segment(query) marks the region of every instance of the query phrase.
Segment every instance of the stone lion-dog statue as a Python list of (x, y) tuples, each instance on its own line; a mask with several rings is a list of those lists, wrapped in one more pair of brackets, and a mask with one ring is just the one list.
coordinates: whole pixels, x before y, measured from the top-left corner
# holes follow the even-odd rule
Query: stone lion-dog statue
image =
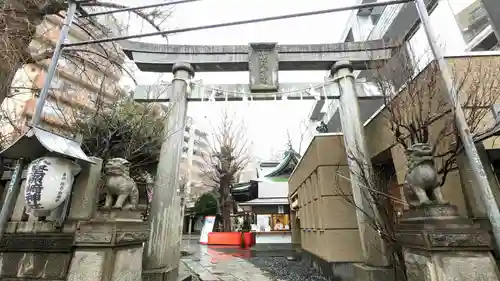
[(439, 204), (439, 205), (448, 203), (443, 198), (439, 185), (438, 173), (435, 166), (432, 147), (428, 144), (421, 143), (417, 143), (408, 148), (406, 152), (408, 157), (408, 170), (405, 179), (405, 186), (404, 191), (407, 203), (413, 207), (417, 207), (423, 205)]
[[(113, 158), (108, 160), (104, 167), (104, 179), (105, 203), (103, 207), (109, 209), (109, 208), (124, 209), (126, 210), (135, 208), (139, 201), (139, 191), (135, 182), (130, 176), (130, 162), (122, 158)], [(116, 200), (113, 206), (112, 205), (115, 198)]]

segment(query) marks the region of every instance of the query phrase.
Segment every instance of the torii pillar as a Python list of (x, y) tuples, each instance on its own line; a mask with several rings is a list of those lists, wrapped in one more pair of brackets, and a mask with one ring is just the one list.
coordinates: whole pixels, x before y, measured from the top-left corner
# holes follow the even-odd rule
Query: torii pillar
[(369, 188), (373, 188), (371, 181), (373, 178), (373, 171), (370, 154), (367, 149), (364, 133), (364, 127), (360, 117), (359, 104), (355, 84), (355, 78), (353, 75), (353, 67), (350, 61), (344, 60), (334, 64), (331, 69), (331, 75), (335, 82), (329, 86), (329, 90), (335, 90), (331, 87), (338, 87), (340, 94), (340, 108), (341, 122), (345, 147), (350, 175), (350, 180), (354, 202), (356, 206), (356, 212), (360, 238), (364, 261), (366, 267), (371, 267), (372, 274), (385, 276), (388, 272), (386, 269), (390, 264), (386, 243), (377, 232), (376, 227), (373, 222), (381, 223), (378, 210), (375, 205)]
[(172, 98), (170, 104), (169, 115), (163, 131), (167, 134), (161, 148), (154, 192), (151, 203), (151, 208), (148, 221), (150, 230), (148, 241), (145, 246), (143, 257), (143, 281), (172, 281), (177, 280), (180, 257), (180, 250), (182, 239), (182, 216), (181, 199), (178, 189), (180, 185), (179, 175), (185, 124), (186, 126), (188, 80), (194, 76), (194, 70), (190, 63), (176, 63), (172, 69), (174, 76), (172, 83)]

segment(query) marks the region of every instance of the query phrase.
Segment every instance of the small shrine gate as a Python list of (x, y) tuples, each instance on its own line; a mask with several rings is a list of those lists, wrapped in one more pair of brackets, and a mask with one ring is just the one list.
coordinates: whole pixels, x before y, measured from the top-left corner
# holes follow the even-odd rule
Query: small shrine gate
[[(358, 223), (365, 264), (382, 269), (390, 263), (382, 250), (383, 240), (375, 235), (366, 222), (365, 215), (372, 212), (366, 199), (369, 195), (361, 189), (360, 184), (354, 175), (362, 168), (370, 170), (370, 161), (364, 143), (363, 125), (360, 119), (360, 106), (370, 107), (381, 104), (381, 96), (367, 95), (360, 86), (356, 84), (352, 71), (381, 67), (391, 56), (393, 47), (380, 40), (375, 41), (306, 45), (279, 45), (275, 43), (252, 43), (248, 45), (218, 46), (168, 45), (126, 41), (122, 42), (123, 49), (129, 58), (133, 60), (141, 71), (152, 72), (171, 72), (175, 75), (170, 85), (139, 85), (134, 94), (134, 100), (142, 102), (171, 102), (170, 117), (166, 125), (172, 133), (163, 144), (162, 150), (166, 151), (160, 159), (157, 186), (151, 205), (150, 234), (149, 242), (145, 250), (143, 274), (150, 280), (159, 280), (176, 275), (181, 238), (180, 213), (176, 210), (180, 204), (180, 198), (173, 186), (178, 186), (179, 182), (178, 176), (188, 101), (214, 101), (296, 99), (339, 99), (340, 122), (344, 136), (345, 148), (357, 159), (363, 159), (362, 167), (354, 163), (349, 163), (355, 204), (362, 209), (357, 211)], [(196, 72), (224, 72), (227, 71), (249, 71), (249, 84), (204, 85), (191, 82)], [(291, 84), (279, 84), (279, 70), (330, 70), (331, 77), (324, 84), (313, 86), (313, 83)]]

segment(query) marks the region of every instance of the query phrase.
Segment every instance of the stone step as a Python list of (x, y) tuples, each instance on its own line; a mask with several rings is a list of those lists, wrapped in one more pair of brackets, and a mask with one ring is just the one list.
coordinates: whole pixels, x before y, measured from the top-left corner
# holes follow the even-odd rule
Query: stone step
[(177, 279), (177, 281), (191, 281), (193, 280), (193, 276), (190, 274), (180, 274)]

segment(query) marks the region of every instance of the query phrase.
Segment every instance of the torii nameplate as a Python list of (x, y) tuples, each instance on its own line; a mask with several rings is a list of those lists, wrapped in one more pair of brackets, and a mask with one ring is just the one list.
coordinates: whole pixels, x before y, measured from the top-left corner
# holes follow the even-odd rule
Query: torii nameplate
[(251, 92), (275, 92), (279, 89), (278, 74), (278, 69), (279, 65), (278, 54), (276, 48), (277, 43), (250, 43), (249, 54), (249, 87)]

